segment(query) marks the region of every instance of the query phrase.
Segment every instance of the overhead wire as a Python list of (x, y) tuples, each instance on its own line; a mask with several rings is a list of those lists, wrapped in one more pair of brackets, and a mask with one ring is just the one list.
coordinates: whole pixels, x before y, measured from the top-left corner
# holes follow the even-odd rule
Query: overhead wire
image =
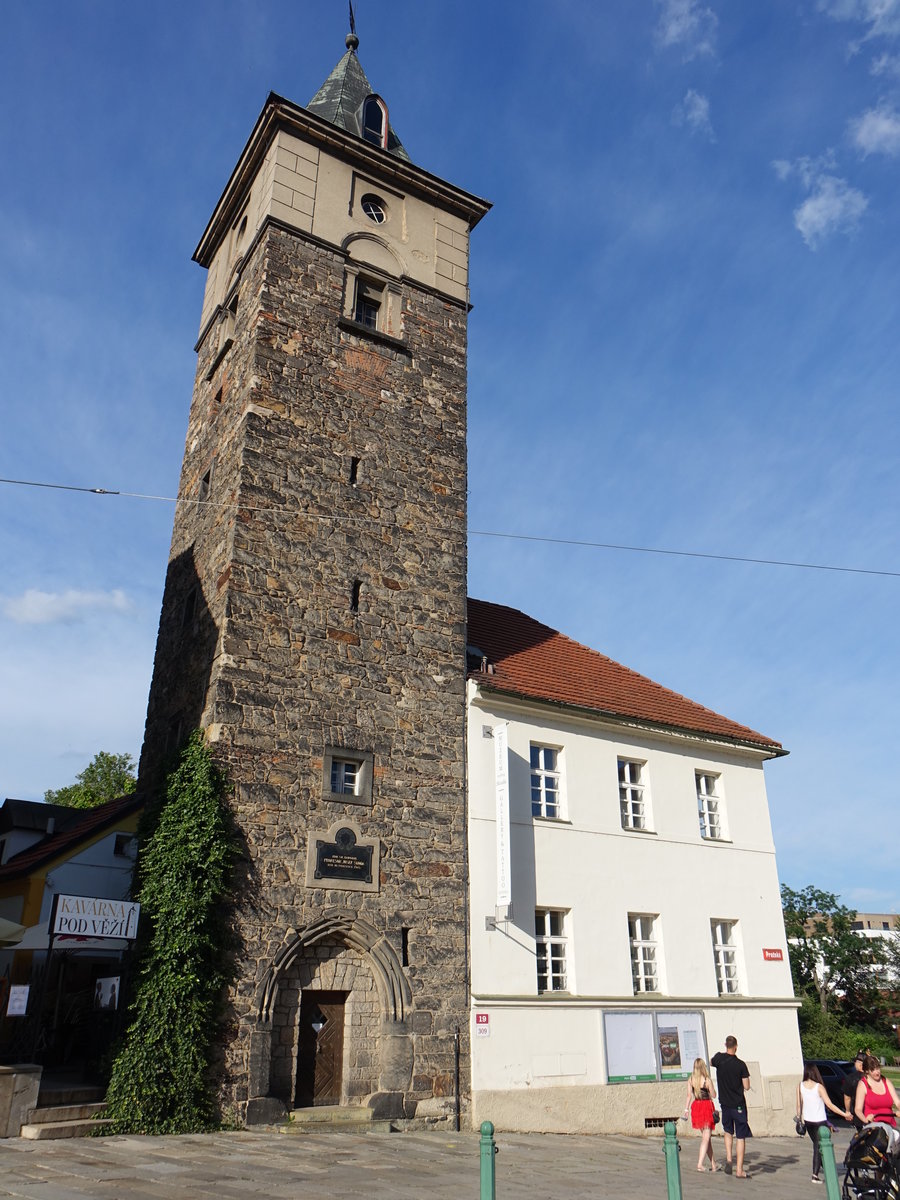
[[(471, 529), (467, 530), (470, 536), (585, 548), (698, 559), (860, 575), (900, 578), (900, 571), (748, 556), (635, 545), (494, 530)], [(364, 524), (383, 524), (368, 518), (306, 511), (268, 506), (257, 506), (196, 498), (137, 493), (108, 488), (57, 484), (47, 482), (0, 478), (0, 484), (50, 489), (169, 503), (236, 509), (247, 512), (279, 513), (307, 519)]]

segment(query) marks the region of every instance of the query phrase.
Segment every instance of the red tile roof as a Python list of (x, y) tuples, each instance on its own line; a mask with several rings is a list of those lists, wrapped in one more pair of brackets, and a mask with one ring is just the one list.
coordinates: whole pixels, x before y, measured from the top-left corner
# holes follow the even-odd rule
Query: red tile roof
[(126, 816), (143, 808), (147, 797), (133, 793), (84, 811), (83, 818), (65, 829), (44, 839), (10, 858), (0, 869), (0, 882), (26, 876), (33, 870), (55, 859), (66, 850), (75, 849)]
[(776, 753), (785, 753), (778, 742), (698, 704), (599, 653), (577, 643), (516, 609), (469, 598), (467, 643), (485, 657), (490, 670), (477, 668), (468, 674), (484, 688), (526, 698), (589, 709), (608, 715), (761, 747)]

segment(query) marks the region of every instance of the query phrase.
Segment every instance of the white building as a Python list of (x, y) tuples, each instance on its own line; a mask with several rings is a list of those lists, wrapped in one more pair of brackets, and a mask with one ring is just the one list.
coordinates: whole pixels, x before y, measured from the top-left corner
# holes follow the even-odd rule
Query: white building
[(510, 608), (469, 600), (468, 734), (473, 1118), (509, 1130), (640, 1132), (682, 1112), (687, 1075), (697, 1054), (708, 1060), (732, 1033), (750, 1070), (749, 1119), (756, 1134), (792, 1132), (793, 1097), (802, 1062), (763, 771), (765, 761), (786, 753), (777, 742), (694, 703)]

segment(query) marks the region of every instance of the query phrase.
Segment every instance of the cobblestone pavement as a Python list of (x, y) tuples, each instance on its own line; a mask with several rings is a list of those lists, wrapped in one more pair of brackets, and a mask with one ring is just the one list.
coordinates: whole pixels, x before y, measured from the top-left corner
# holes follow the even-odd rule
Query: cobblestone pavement
[[(34, 1200), (156, 1200), (173, 1197), (206, 1198), (264, 1197), (278, 1200), (479, 1200), (479, 1135), (430, 1132), (366, 1134), (335, 1133), (286, 1135), (267, 1130), (173, 1137), (113, 1137), (50, 1142), (0, 1139), (0, 1197), (28, 1197)], [(497, 1134), (497, 1200), (575, 1200), (610, 1197), (619, 1200), (667, 1200), (662, 1138)], [(684, 1200), (729, 1200), (746, 1192), (789, 1200), (825, 1198), (825, 1187), (810, 1183), (811, 1146), (808, 1138), (758, 1138), (748, 1142), (747, 1168), (752, 1179), (696, 1173), (697, 1141), (681, 1132), (681, 1162)], [(837, 1164), (841, 1164), (849, 1135), (842, 1130), (835, 1135)], [(716, 1159), (724, 1161), (723, 1142), (715, 1138)]]

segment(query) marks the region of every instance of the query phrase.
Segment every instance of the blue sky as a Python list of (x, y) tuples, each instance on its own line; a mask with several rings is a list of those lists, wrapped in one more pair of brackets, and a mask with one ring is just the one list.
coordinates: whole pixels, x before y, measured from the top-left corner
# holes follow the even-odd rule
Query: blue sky
[[(792, 754), (766, 768), (781, 879), (835, 890), (860, 910), (900, 909), (896, 832), (900, 579), (643, 554), (482, 536), (483, 531), (900, 571), (898, 463), (900, 220), (900, 0), (634, 0), (630, 3), (358, 0), (359, 57), (414, 162), (495, 203), (473, 236), (470, 338), (470, 594), (514, 606), (709, 706), (782, 741)], [(176, 493), (192, 382), (204, 274), (190, 256), (270, 89), (306, 104), (344, 51), (345, 0), (123, 4), (118, 0), (33, 1), (5, 7), (0, 56), (0, 395), (3, 401), (0, 476), (158, 496)], [(169, 502), (0, 485), (0, 794), (31, 798), (71, 780), (98, 749), (139, 754), (173, 511)]]

